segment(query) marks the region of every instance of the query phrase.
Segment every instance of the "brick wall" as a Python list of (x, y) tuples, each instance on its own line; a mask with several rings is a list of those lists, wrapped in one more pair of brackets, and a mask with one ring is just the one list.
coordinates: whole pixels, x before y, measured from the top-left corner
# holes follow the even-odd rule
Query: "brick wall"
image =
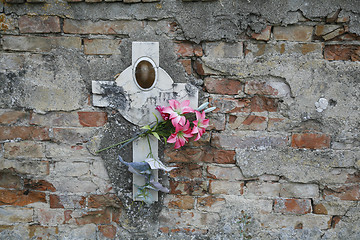
[[(360, 35), (357, 27), (360, 8), (349, 1), (340, 1), (337, 6), (320, 6), (313, 2), (308, 6), (279, 6), (241, 1), (159, 1), (154, 0), (92, 1), (35, 1), (7, 0), (0, 4), (0, 238), (19, 239), (238, 239), (246, 238), (263, 239), (359, 239), (360, 162), (359, 121), (359, 79)], [(209, 115), (211, 126), (201, 140), (179, 150), (167, 147), (160, 154), (165, 164), (179, 168), (161, 176), (163, 184), (169, 186), (170, 194), (160, 194), (160, 200), (149, 208), (131, 201), (131, 175), (119, 166), (115, 157), (94, 154), (94, 149), (136, 131), (111, 108), (98, 108), (91, 105), (91, 80), (110, 80), (131, 64), (131, 41), (160, 41), (160, 64), (176, 82), (189, 82), (199, 88), (201, 101), (207, 100), (218, 109)]]

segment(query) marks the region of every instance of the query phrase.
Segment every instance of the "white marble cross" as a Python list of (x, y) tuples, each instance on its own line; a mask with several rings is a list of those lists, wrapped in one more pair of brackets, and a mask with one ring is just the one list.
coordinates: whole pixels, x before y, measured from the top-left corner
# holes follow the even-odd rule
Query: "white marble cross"
[[(159, 66), (159, 42), (132, 42), (132, 65), (125, 69), (117, 78), (115, 82), (105, 81), (92, 81), (93, 101), (93, 106), (104, 107), (111, 106), (111, 98), (106, 96), (106, 92), (102, 86), (107, 85), (115, 85), (121, 89), (125, 99), (124, 104), (117, 105), (119, 111), (125, 119), (134, 124), (140, 126), (148, 125), (157, 120), (154, 115), (155, 113), (160, 120), (161, 116), (155, 108), (157, 105), (164, 106), (168, 106), (168, 100), (175, 99), (179, 101), (190, 100), (190, 106), (197, 109), (198, 101), (198, 92), (197, 88), (189, 84), (181, 83), (174, 83), (170, 76)], [(144, 161), (147, 157), (149, 153), (149, 145), (146, 137), (133, 142), (133, 162), (139, 162)], [(151, 138), (150, 143), (154, 159), (158, 159), (158, 142), (155, 138)], [(145, 179), (134, 174), (133, 177), (133, 185), (145, 185)], [(153, 201), (158, 201), (158, 196), (157, 192), (153, 191), (151, 193)], [(134, 200), (142, 200), (136, 199), (137, 187), (133, 186), (133, 196)], [(157, 182), (157, 170), (154, 173)]]

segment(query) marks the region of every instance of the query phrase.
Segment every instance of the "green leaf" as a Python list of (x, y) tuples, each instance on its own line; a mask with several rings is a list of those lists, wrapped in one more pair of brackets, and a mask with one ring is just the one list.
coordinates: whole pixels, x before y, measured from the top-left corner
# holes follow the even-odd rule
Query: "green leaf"
[(160, 138), (157, 132), (152, 132), (153, 136), (155, 136), (159, 141), (160, 139)]
[(151, 130), (151, 127), (148, 125), (144, 126), (140, 128), (143, 129)]
[(151, 113), (155, 116), (156, 119), (157, 125), (159, 121), (158, 118), (155, 113)]

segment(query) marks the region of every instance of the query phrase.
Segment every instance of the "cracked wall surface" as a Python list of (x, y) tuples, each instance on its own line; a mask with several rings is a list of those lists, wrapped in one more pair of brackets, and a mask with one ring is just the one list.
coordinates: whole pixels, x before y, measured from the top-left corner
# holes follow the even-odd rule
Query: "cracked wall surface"
[[(355, 1), (312, 1), (212, 0), (208, 1), (174, 0), (5, 0), (0, 2), (0, 239), (280, 239), (360, 239), (360, 142), (359, 137), (360, 5)], [(132, 200), (132, 175), (116, 160), (119, 154), (127, 161), (131, 161), (133, 149), (129, 146), (121, 150), (115, 148), (96, 155), (98, 149), (126, 139), (139, 131), (139, 127), (127, 122), (116, 109), (125, 102), (122, 90), (109, 84), (103, 89), (109, 104), (103, 107), (93, 105), (92, 81), (115, 82), (115, 77), (131, 65), (131, 46), (134, 41), (159, 41), (160, 65), (176, 83), (186, 83), (199, 89), (199, 103), (206, 101), (218, 108), (209, 115), (211, 126), (201, 140), (179, 150), (160, 144), (159, 157), (166, 165), (179, 167), (170, 173), (159, 172), (160, 182), (171, 190), (169, 194), (159, 194), (159, 201), (149, 207)]]

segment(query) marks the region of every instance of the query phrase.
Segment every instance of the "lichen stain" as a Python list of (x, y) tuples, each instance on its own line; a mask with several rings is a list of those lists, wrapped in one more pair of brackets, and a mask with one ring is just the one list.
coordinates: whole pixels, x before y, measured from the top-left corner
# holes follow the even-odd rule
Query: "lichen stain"
[(265, 49), (266, 45), (265, 44), (261, 44), (259, 45), (258, 46), (258, 50), (255, 55), (258, 56), (260, 56), (264, 54), (265, 53)]
[(280, 52), (282, 55), (285, 51), (285, 44), (283, 44), (285, 43), (281, 44)]
[(315, 214), (323, 214), (327, 215), (328, 213), (328, 212), (324, 205), (320, 203), (321, 204), (317, 204), (314, 206), (314, 210), (313, 210)]
[(9, 26), (6, 22), (6, 18), (5, 14), (0, 14), (0, 31), (5, 31), (9, 29)]
[(316, 49), (316, 45), (314, 44), (303, 44), (301, 47), (301, 51), (303, 55), (307, 55), (305, 54), (312, 52)]

